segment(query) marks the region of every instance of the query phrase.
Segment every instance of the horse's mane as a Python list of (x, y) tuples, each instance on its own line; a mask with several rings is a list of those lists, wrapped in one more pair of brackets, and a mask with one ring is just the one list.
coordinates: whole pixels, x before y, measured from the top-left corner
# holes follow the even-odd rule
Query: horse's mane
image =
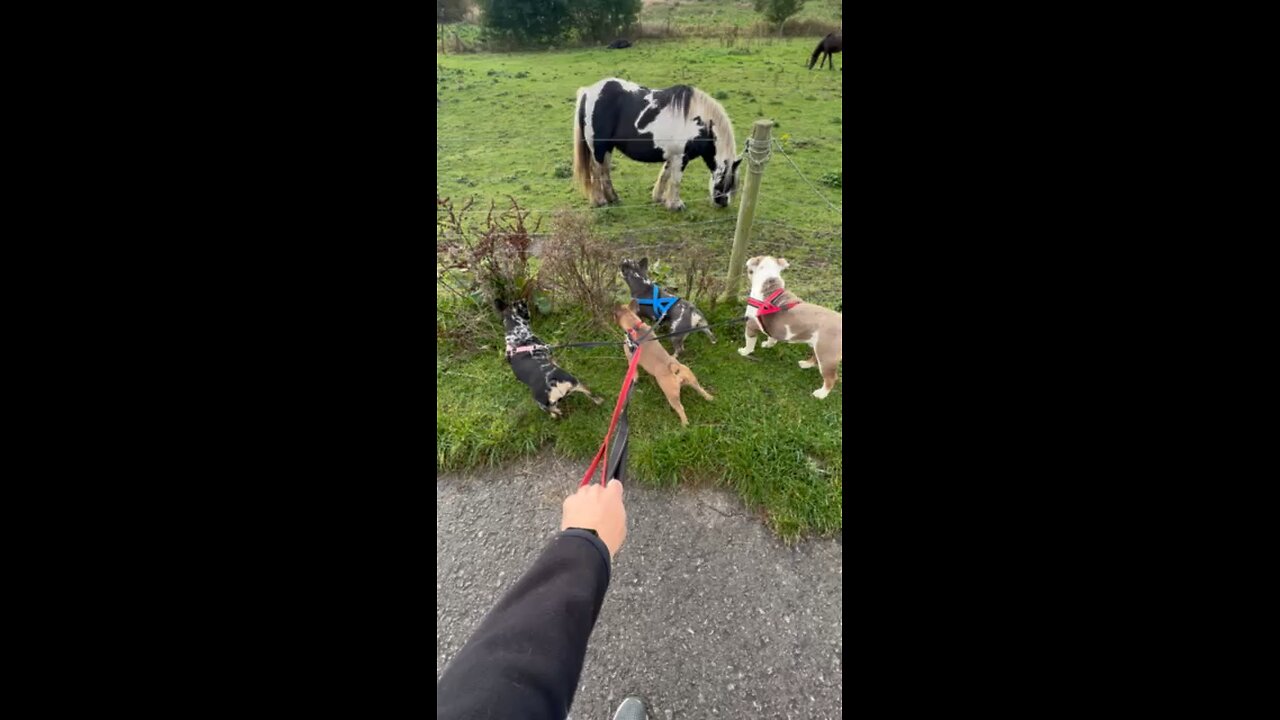
[(716, 141), (716, 157), (718, 162), (721, 158), (728, 158), (730, 162), (736, 159), (736, 144), (732, 122), (720, 103), (704, 92), (696, 88), (692, 88), (692, 95), (686, 113), (686, 117), (699, 117), (714, 124), (714, 129)]

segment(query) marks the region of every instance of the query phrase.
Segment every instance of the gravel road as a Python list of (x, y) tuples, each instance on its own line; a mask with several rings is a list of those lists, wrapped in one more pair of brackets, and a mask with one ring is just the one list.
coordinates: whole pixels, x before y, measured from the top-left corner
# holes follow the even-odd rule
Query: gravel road
[[(666, 490), (629, 485), (625, 496), (629, 519), (628, 540), (615, 560), (612, 581), (591, 641), (571, 717), (608, 720), (620, 699), (635, 694), (645, 699), (651, 718), (841, 718), (842, 714), (842, 540), (809, 540), (791, 549), (775, 538), (733, 495), (712, 488)], [(437, 678), (491, 606), (522, 574), (558, 526), (562, 499), (575, 487), (585, 466), (546, 454), (494, 472), (437, 477)]]

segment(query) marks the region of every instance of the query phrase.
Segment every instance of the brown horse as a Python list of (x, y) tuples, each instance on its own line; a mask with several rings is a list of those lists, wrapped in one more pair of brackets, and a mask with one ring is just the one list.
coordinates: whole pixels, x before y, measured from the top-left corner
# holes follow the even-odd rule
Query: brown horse
[[(830, 62), (830, 69), (834, 69), (833, 53), (837, 53), (842, 52), (842, 33), (833, 33), (828, 35), (821, 40), (811, 57), (808, 67), (811, 71), (816, 61), (820, 70), (822, 66), (822, 62)], [(819, 56), (825, 53), (821, 62), (819, 62)]]

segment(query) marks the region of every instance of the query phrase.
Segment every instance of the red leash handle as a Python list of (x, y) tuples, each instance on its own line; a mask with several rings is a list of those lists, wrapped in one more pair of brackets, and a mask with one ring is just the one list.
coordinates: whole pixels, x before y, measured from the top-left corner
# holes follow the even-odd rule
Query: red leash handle
[[(609, 439), (613, 434), (622, 409), (628, 396), (628, 391), (635, 378), (638, 360), (641, 350), (638, 345), (632, 357), (619, 394), (608, 430), (600, 448), (579, 485), (584, 486), (588, 484), (597, 467), (601, 462), (602, 458), (607, 457), (607, 448)], [(604, 477), (607, 468), (601, 467), (601, 486), (606, 485), (608, 479)]]

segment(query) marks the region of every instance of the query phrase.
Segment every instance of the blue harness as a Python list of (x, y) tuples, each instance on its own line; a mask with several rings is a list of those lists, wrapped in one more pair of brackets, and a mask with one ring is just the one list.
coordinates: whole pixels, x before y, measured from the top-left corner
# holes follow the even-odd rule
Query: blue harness
[(655, 314), (659, 317), (664, 316), (670, 309), (675, 304), (679, 301), (679, 297), (672, 297), (664, 298), (660, 297), (660, 290), (658, 285), (653, 284), (653, 297), (650, 299), (636, 299), (638, 305), (649, 305), (653, 307)]

